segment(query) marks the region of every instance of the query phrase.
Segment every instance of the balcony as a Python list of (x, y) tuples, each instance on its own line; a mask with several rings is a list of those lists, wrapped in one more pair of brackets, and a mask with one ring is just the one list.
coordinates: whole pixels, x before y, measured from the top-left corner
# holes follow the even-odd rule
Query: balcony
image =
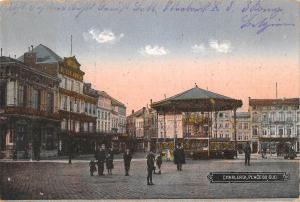
[(45, 118), (59, 120), (60, 118), (59, 114), (57, 113), (53, 113), (45, 111), (42, 111), (30, 108), (18, 107), (5, 107), (4, 109), (4, 113), (7, 114), (12, 114), (23, 115), (34, 116), (43, 117)]

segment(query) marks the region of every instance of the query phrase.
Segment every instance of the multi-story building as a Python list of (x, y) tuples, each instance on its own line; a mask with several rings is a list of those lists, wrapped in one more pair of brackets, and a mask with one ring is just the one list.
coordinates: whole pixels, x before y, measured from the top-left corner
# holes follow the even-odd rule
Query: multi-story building
[(45, 156), (56, 155), (58, 146), (57, 137), (59, 131), (60, 121), (58, 112), (59, 104), (59, 78), (49, 74), (35, 67), (36, 58), (36, 54), (32, 49), (23, 55), (23, 61), (2, 56), (0, 58), (0, 149), (3, 157), (16, 158), (23, 157), (28, 158), (32, 158), (34, 153), (38, 155)]
[(97, 125), (96, 129), (98, 133), (112, 133), (112, 130), (113, 126), (112, 121), (114, 121), (112, 117), (112, 106), (110, 97), (106, 92), (102, 91), (98, 91), (99, 99), (98, 97), (97, 114)]
[(249, 111), (251, 116), (252, 136), (252, 141), (253, 147), (259, 151), (264, 147), (270, 152), (279, 154), (283, 152), (284, 148), (284, 144), (289, 143), (293, 146), (296, 151), (299, 152), (300, 121), (300, 111), (299, 107), (300, 99), (298, 98), (270, 99), (253, 99), (249, 98)]
[[(41, 44), (32, 49), (32, 54), (31, 58), (27, 59), (30, 63), (34, 63), (34, 65), (37, 70), (41, 70), (59, 79), (60, 79), (59, 90), (59, 113), (61, 121), (61, 131), (59, 135), (59, 149), (60, 153), (67, 153), (68, 144), (72, 145), (74, 152), (81, 152), (94, 149), (92, 145), (88, 144), (84, 141), (88, 138), (88, 134), (92, 135), (95, 131), (96, 119), (95, 115), (96, 111), (97, 98), (93, 96), (84, 93), (84, 85), (83, 78), (85, 73), (80, 69), (80, 65), (75, 56), (62, 58), (46, 46)], [(26, 59), (24, 55), (17, 59), (23, 62)]]
[(213, 113), (212, 119), (213, 127), (212, 139), (221, 140), (219, 139), (230, 141), (236, 140), (233, 134), (233, 121), (234, 123), (233, 116), (233, 112), (231, 111), (223, 111), (219, 112)]
[(251, 132), (250, 117), (250, 113), (248, 112), (237, 112), (236, 116), (237, 130), (237, 140), (239, 152), (243, 150), (243, 145), (248, 142), (252, 148), (251, 140), (252, 138)]
[(116, 127), (117, 125), (117, 133), (120, 134), (125, 134), (126, 132), (126, 106), (122, 103), (115, 99), (111, 97), (112, 103), (112, 110), (116, 115), (114, 123)]

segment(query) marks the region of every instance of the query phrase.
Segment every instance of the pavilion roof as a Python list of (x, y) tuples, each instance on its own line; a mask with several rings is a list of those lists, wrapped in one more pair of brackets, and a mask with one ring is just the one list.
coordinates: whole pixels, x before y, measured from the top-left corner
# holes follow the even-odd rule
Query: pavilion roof
[(242, 106), (242, 101), (238, 100), (222, 95), (206, 90), (199, 88), (197, 85), (193, 88), (173, 96), (157, 102), (155, 102), (150, 106), (155, 109), (159, 112), (175, 112), (173, 111), (182, 112), (211, 111), (215, 111), (232, 110)]

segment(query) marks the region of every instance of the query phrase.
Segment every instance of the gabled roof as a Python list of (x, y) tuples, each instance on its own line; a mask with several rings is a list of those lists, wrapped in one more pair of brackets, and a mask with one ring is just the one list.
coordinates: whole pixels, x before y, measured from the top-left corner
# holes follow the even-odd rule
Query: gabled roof
[[(33, 48), (33, 52), (36, 53), (37, 58), (37, 62), (35, 63), (56, 63), (63, 60), (62, 59), (60, 56), (59, 56), (53, 51), (49, 48), (41, 44), (39, 44), (39, 45)], [(24, 62), (24, 54), (17, 59), (23, 62)]]

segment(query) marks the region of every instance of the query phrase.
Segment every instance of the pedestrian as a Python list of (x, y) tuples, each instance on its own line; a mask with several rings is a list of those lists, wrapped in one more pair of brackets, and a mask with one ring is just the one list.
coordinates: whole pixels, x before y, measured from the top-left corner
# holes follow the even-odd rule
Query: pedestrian
[(112, 169), (114, 168), (113, 161), (114, 157), (113, 150), (114, 149), (110, 148), (107, 153), (106, 156), (106, 166), (108, 173), (108, 174), (112, 175)]
[(152, 174), (154, 170), (155, 166), (154, 167), (155, 156), (153, 152), (151, 151), (150, 151), (147, 156), (147, 185), (154, 185), (152, 181)]
[(180, 143), (179, 142), (176, 146), (176, 147), (174, 151), (174, 162), (177, 166), (177, 170), (180, 171), (182, 171), (182, 164), (186, 163), (185, 162), (185, 158), (184, 149), (182, 148)]
[(90, 176), (93, 176), (94, 172), (97, 171), (96, 166), (96, 164), (94, 160), (91, 160), (89, 164), (90, 168)]
[(245, 158), (245, 165), (246, 165), (250, 166), (250, 162), (251, 150), (250, 144), (247, 142), (244, 148)]
[(129, 149), (126, 149), (126, 150), (123, 155), (124, 164), (125, 172), (125, 176), (129, 176), (130, 165), (131, 163), (132, 157), (131, 153)]
[(162, 153), (160, 152), (156, 158), (156, 163), (158, 170), (158, 174), (161, 174), (161, 170), (162, 160)]
[(100, 146), (100, 150), (99, 148), (96, 152), (95, 158), (97, 159), (98, 171), (98, 176), (103, 176), (105, 159), (106, 158), (105, 153), (105, 147), (103, 144), (101, 148)]
[(171, 159), (171, 154), (170, 149), (167, 149), (166, 155), (167, 161), (170, 161)]

